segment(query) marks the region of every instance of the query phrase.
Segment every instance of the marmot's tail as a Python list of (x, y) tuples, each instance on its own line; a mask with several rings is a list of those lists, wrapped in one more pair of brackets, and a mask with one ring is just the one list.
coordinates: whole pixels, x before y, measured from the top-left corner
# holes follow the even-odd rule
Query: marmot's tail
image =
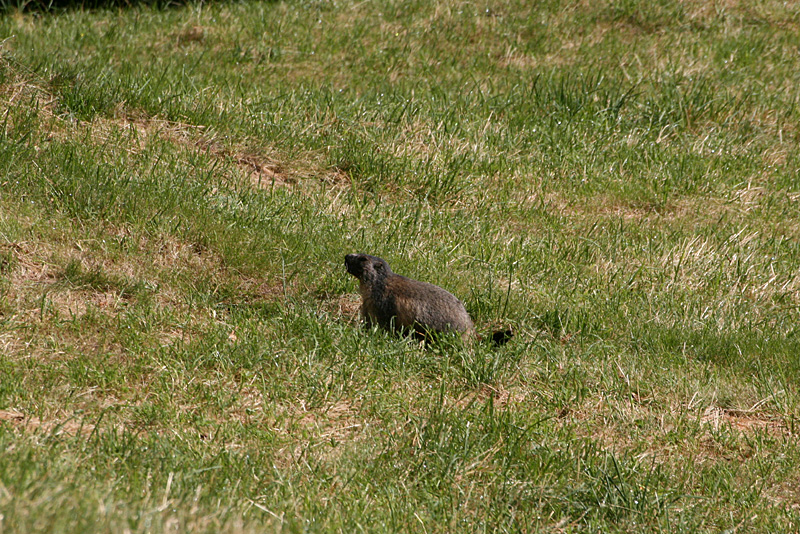
[(499, 346), (504, 344), (510, 340), (514, 336), (513, 330), (510, 328), (506, 330), (497, 331), (492, 334), (492, 340), (495, 345)]

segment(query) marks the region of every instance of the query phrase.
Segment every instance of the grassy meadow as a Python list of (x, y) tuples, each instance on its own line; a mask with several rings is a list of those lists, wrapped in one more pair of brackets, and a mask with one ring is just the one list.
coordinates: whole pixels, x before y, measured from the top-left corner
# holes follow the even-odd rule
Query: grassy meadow
[[(5, 3), (0, 16), (0, 533), (35, 532), (425, 532), (788, 532), (800, 530), (800, 4), (773, 0), (564, 0), (526, 1), (319, 0), (276, 2), (247, 0), (165, 5), (146, 2), (117, 7), (40, 9)], [(344, 271), (344, 254), (363, 251), (386, 258), (396, 272), (443, 286), (463, 300), (481, 332), (510, 324), (517, 334), (505, 347), (445, 343), (430, 348), (359, 325), (357, 282)]]

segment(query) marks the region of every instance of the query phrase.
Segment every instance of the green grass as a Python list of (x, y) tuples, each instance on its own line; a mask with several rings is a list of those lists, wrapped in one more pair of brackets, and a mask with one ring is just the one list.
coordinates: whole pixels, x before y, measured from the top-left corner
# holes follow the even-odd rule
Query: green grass
[[(229, 2), (42, 10), (3, 7), (0, 23), (0, 454), (0, 532), (790, 532), (800, 526), (800, 449), (797, 445), (800, 365), (800, 205), (799, 8), (777, 1), (436, 2)], [(463, 299), (481, 332), (512, 324), (517, 336), (502, 348), (444, 343), (431, 348), (358, 326), (356, 283), (344, 270), (343, 256), (358, 250), (386, 257), (396, 272), (443, 286)]]

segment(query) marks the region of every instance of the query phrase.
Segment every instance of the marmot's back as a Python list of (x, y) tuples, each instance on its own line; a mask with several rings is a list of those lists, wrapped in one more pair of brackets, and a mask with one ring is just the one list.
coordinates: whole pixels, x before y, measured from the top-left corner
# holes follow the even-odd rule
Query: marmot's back
[(396, 306), (397, 316), (401, 325), (408, 327), (417, 324), (428, 330), (442, 332), (446, 331), (469, 332), (474, 331), (473, 323), (462, 302), (449, 292), (432, 284), (411, 279), (398, 275), (394, 275), (387, 280), (387, 286), (394, 295)]
[(422, 334), (427, 331), (443, 332), (450, 331), (460, 332), (470, 336), (474, 335), (474, 326), (463, 304), (452, 293), (432, 284), (418, 281), (393, 273), (387, 262), (380, 258), (364, 254), (350, 254), (344, 259), (348, 272), (359, 280), (362, 299), (361, 312), (368, 325), (377, 324), (386, 329), (410, 329)]

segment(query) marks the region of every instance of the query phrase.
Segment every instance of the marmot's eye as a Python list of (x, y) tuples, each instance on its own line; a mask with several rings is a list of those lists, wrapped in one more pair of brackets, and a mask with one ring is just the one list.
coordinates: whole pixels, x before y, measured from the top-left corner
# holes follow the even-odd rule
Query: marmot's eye
[(383, 264), (379, 263), (375, 263), (374, 266), (375, 270), (376, 269), (382, 270), (383, 268)]

